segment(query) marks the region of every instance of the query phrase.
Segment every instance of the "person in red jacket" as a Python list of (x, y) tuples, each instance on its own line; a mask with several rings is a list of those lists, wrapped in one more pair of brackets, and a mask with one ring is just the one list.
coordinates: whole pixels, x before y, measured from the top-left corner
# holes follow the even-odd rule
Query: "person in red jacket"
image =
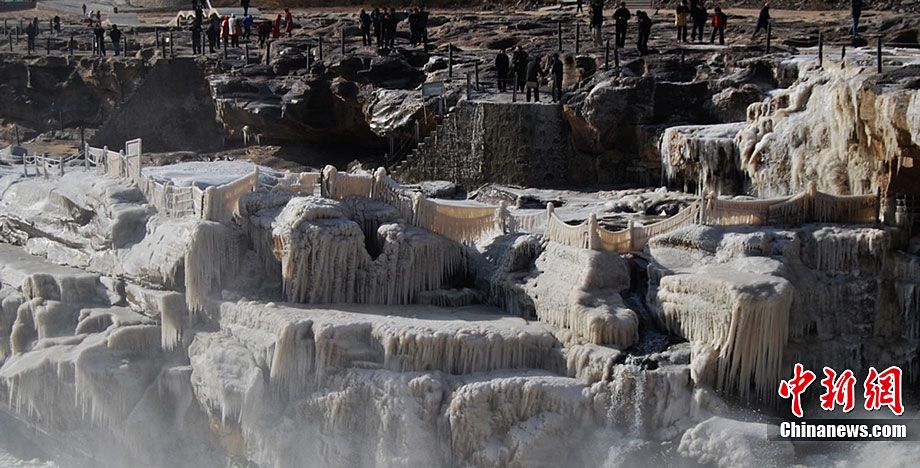
[(220, 37), (225, 49), (227, 47), (230, 36), (230, 31), (229, 16), (223, 16), (221, 24)]
[(290, 8), (284, 8), (285, 16), (285, 31), (290, 38), (292, 36), (292, 32), (294, 24), (293, 17), (289, 9)]
[(281, 15), (279, 13), (276, 18), (272, 27), (271, 35), (273, 39), (276, 39), (280, 37), (280, 35), (282, 19)]
[(723, 13), (720, 7), (716, 7), (712, 19), (712, 29), (710, 42), (713, 43), (718, 32), (720, 45), (725, 45), (724, 34), (725, 28), (727, 24), (727, 15)]

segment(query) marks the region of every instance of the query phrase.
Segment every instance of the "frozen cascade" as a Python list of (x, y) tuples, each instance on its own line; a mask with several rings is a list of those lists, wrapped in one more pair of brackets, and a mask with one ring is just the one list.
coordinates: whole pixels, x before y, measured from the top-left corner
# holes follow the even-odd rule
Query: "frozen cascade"
[[(724, 267), (703, 267), (697, 274), (676, 274), (662, 278), (658, 289), (657, 298), (660, 306), (658, 318), (665, 328), (691, 341), (701, 341), (714, 347), (718, 354), (718, 364), (714, 367), (715, 375), (704, 376), (704, 380), (713, 383), (717, 389), (730, 391), (744, 398), (755, 398), (761, 401), (772, 401), (775, 397), (775, 385), (780, 375), (784, 347), (788, 336), (789, 313), (793, 298), (793, 286), (783, 278), (746, 272)], [(756, 390), (754, 395), (749, 394), (751, 381)]]
[(492, 275), (491, 288), (495, 302), (513, 313), (520, 313), (532, 303), (535, 314), (539, 320), (573, 331), (590, 343), (611, 345), (623, 348), (629, 347), (638, 337), (638, 317), (623, 302), (619, 293), (629, 287), (629, 276), (625, 261), (618, 254), (569, 247), (552, 242), (542, 246), (530, 237), (519, 237), (500, 261), (500, 266)]
[(684, 184), (684, 191), (695, 188), (699, 194), (713, 191), (720, 194), (742, 190), (741, 186), (724, 186), (739, 179), (738, 166), (739, 153), (735, 143), (735, 136), (745, 126), (744, 122), (714, 125), (669, 127), (664, 131), (659, 144), (659, 151), (666, 180), (671, 183), (682, 180)]
[[(344, 202), (303, 197), (292, 199), (273, 222), (274, 251), (281, 263), (285, 298), (291, 301), (309, 303), (351, 303), (404, 304), (411, 303), (419, 292), (442, 288), (448, 279), (465, 271), (465, 257), (461, 246), (419, 228), (400, 223), (380, 224), (380, 219), (392, 220), (396, 212), (390, 208), (379, 212), (382, 202), (360, 201), (366, 206), (355, 208), (352, 200)], [(376, 235), (374, 244), (381, 252), (373, 260), (366, 247), (365, 235)], [(345, 215), (352, 210), (362, 212), (360, 225)], [(363, 231), (361, 224), (367, 229), (376, 228), (373, 233)]]
[(186, 298), (189, 312), (194, 313), (204, 311), (206, 307), (206, 302), (209, 295), (220, 292), (222, 283), (237, 271), (241, 255), (239, 243), (236, 235), (226, 226), (215, 222), (201, 221), (191, 233), (191, 239), (185, 253), (184, 265)]

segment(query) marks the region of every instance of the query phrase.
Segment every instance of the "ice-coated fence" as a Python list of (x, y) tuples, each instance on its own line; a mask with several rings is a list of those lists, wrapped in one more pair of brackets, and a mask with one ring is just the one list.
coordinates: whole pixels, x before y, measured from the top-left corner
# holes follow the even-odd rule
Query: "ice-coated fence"
[(170, 182), (161, 182), (142, 173), (142, 145), (139, 139), (126, 142), (127, 152), (115, 152), (106, 148), (96, 148), (86, 145), (84, 152), (84, 163), (87, 168), (94, 167), (110, 176), (132, 180), (144, 194), (150, 204), (156, 207), (158, 211), (168, 216), (192, 216), (211, 221), (228, 222), (238, 213), (239, 199), (246, 193), (256, 190), (259, 186), (259, 176), (257, 168), (251, 173), (226, 184), (208, 187), (203, 190), (194, 186), (177, 186)]
[[(880, 200), (879, 195), (836, 196), (819, 192), (813, 186), (798, 195), (769, 199), (745, 200), (728, 200), (709, 194), (669, 218), (647, 225), (637, 225), (630, 221), (626, 229), (613, 231), (600, 227), (595, 214), (574, 226), (558, 217), (552, 204), (548, 204), (545, 212), (529, 213), (511, 213), (505, 204), (491, 205), (466, 200), (462, 201), (432, 199), (401, 186), (380, 167), (373, 175), (341, 173), (329, 165), (320, 172), (287, 173), (270, 190), (315, 193), (318, 187), (322, 195), (337, 199), (355, 196), (372, 198), (394, 206), (407, 222), (461, 243), (470, 243), (490, 235), (517, 233), (541, 234), (549, 240), (573, 247), (621, 253), (641, 251), (651, 238), (693, 223), (724, 226), (782, 224), (798, 224), (810, 222), (877, 223)], [(161, 212), (170, 216), (194, 216), (213, 221), (228, 222), (238, 214), (240, 198), (246, 193), (261, 188), (258, 170), (229, 183), (204, 189), (192, 186), (178, 187), (169, 182), (163, 183), (141, 173), (141, 140), (127, 142), (128, 154), (87, 146), (84, 153), (86, 167), (98, 167), (108, 175), (134, 180), (150, 202)], [(30, 164), (37, 174), (63, 173), (66, 160), (35, 155), (24, 157), (24, 172), (28, 175)]]

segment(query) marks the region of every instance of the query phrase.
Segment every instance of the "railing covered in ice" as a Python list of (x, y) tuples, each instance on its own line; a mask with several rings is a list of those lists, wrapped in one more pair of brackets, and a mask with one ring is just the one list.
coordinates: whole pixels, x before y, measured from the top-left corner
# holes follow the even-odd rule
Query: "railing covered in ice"
[[(323, 196), (339, 199), (355, 196), (375, 199), (393, 206), (407, 222), (461, 243), (471, 243), (486, 236), (515, 233), (542, 234), (546, 239), (573, 247), (621, 253), (643, 251), (651, 238), (693, 223), (727, 226), (742, 225), (797, 224), (811, 222), (874, 223), (878, 220), (879, 195), (837, 196), (818, 192), (814, 186), (797, 195), (770, 199), (728, 200), (709, 194), (669, 218), (647, 225), (637, 225), (630, 221), (626, 229), (613, 231), (599, 226), (596, 214), (576, 225), (565, 222), (556, 214), (552, 203), (548, 204), (545, 212), (511, 212), (504, 203), (492, 205), (466, 200), (460, 201), (433, 199), (401, 186), (380, 168), (372, 174), (341, 173), (328, 165), (323, 172), (285, 173), (270, 189), (276, 191), (291, 191), (315, 194), (317, 187)], [(181, 187), (143, 175), (141, 164), (141, 140), (126, 142), (127, 153), (86, 146), (84, 165), (100, 168), (108, 175), (135, 181), (150, 202), (161, 212), (170, 216), (194, 216), (213, 221), (228, 222), (238, 214), (240, 199), (245, 193), (267, 187), (260, 183), (258, 169), (229, 183), (204, 189), (193, 186)], [(30, 164), (37, 174), (63, 173), (66, 160), (34, 155), (24, 157), (24, 172), (28, 175)]]

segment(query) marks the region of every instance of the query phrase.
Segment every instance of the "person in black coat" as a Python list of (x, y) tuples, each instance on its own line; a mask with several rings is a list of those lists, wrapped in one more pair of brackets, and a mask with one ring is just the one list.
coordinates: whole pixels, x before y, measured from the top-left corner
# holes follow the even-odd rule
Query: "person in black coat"
[(363, 9), (361, 9), (359, 15), (359, 27), (361, 32), (362, 38), (362, 43), (364, 46), (368, 46), (372, 45), (371, 34), (371, 22), (372, 24), (371, 16)]
[(508, 75), (510, 68), (510, 61), (505, 49), (502, 49), (495, 59), (495, 65), (497, 76), (497, 85), (499, 92), (506, 92), (508, 79)]
[(615, 11), (613, 17), (615, 24), (615, 43), (617, 48), (623, 48), (625, 45), (628, 23), (631, 18), (631, 13), (627, 8), (625, 2), (620, 2), (618, 7)]
[(851, 15), (852, 23), (850, 31), (850, 35), (854, 37), (858, 35), (858, 30), (859, 22), (861, 14), (863, 8), (863, 4), (862, 0), (851, 0)]
[(539, 81), (541, 76), (546, 75), (540, 66), (538, 58), (535, 56), (530, 58), (530, 60), (526, 68), (526, 78), (525, 82), (526, 96), (527, 101), (530, 102), (531, 98), (531, 89), (533, 92), (534, 102), (539, 102)]
[(558, 102), (561, 100), (563, 91), (562, 86), (564, 75), (564, 66), (557, 53), (552, 56), (552, 61), (550, 65), (550, 73), (553, 79), (552, 84), (552, 96), (553, 102)]
[(651, 32), (652, 21), (648, 15), (643, 11), (636, 11), (636, 15), (638, 26), (637, 47), (640, 55), (644, 55), (648, 54), (648, 42)]
[(756, 28), (752, 36), (752, 39), (756, 37), (758, 33), (762, 30), (768, 30), (770, 23), (770, 16), (769, 12), (770, 6), (769, 2), (766, 2), (760, 11), (758, 19)]
[(704, 3), (703, 0), (692, 0), (690, 8), (690, 15), (692, 23), (691, 36), (691, 41), (702, 42), (703, 40), (705, 25), (709, 16)]

